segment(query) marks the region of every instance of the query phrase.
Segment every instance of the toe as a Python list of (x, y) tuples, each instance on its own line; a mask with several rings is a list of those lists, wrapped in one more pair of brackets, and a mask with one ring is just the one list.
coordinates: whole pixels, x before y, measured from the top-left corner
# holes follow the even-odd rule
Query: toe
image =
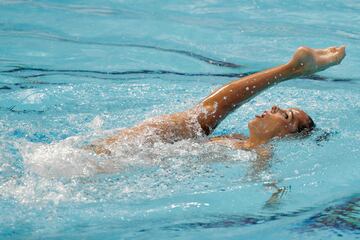
[(338, 51), (344, 58), (346, 55), (346, 50), (345, 52), (346, 46), (343, 45), (343, 46), (338, 47)]
[(340, 63), (344, 58), (346, 56), (345, 47), (340, 47), (338, 51), (338, 55), (337, 53), (338, 59), (338, 63)]
[(342, 46), (335, 48), (335, 51), (334, 49), (332, 53), (333, 57), (332, 55), (333, 58), (335, 63), (338, 64), (342, 61), (346, 54), (345, 53), (345, 46)]

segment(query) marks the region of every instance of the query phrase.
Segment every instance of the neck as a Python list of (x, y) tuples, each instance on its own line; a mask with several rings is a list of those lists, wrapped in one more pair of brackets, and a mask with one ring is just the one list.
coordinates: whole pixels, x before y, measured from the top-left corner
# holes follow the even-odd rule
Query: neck
[(250, 134), (250, 137), (245, 141), (244, 146), (247, 148), (254, 148), (261, 145), (266, 143), (270, 141), (267, 139), (260, 138), (256, 136), (255, 136), (252, 134)]

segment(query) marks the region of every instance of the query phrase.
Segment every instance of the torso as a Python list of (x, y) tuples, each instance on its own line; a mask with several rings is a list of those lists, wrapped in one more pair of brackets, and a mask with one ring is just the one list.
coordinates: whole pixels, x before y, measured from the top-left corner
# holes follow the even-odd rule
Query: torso
[[(85, 148), (93, 150), (96, 153), (110, 155), (111, 153), (110, 149), (112, 144), (120, 143), (124, 141), (128, 142), (136, 139), (140, 139), (145, 143), (151, 144), (158, 141), (172, 143), (180, 140), (197, 138), (209, 134), (205, 131), (204, 131), (197, 120), (196, 115), (191, 114), (191, 112), (183, 112), (175, 114), (165, 115), (147, 120), (131, 128), (121, 130), (118, 134), (96, 142)], [(231, 135), (217, 136), (209, 139), (209, 143), (215, 143), (235, 149), (255, 150), (261, 158), (268, 158), (271, 154), (268, 148), (263, 146), (259, 146), (255, 148), (248, 148), (245, 144), (247, 137), (241, 134), (229, 134)]]

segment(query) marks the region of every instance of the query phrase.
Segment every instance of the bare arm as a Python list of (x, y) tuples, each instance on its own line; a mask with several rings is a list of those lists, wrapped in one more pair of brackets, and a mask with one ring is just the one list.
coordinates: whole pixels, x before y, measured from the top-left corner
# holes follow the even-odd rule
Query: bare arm
[[(257, 154), (257, 158), (256, 161), (252, 161), (250, 168), (245, 178), (252, 181), (262, 181), (259, 174), (265, 171), (269, 171), (271, 163), (272, 153), (272, 149), (270, 145), (266, 146), (260, 146), (251, 150), (255, 150)], [(279, 203), (284, 194), (288, 191), (289, 187), (278, 187), (277, 182), (274, 178), (272, 181), (264, 182), (263, 186), (269, 189), (273, 189), (273, 192), (270, 197), (266, 202), (264, 207), (271, 207), (276, 204)], [(229, 147), (235, 149), (244, 149), (240, 139), (246, 138), (239, 134), (232, 134), (228, 135), (211, 138), (210, 141), (211, 142)]]

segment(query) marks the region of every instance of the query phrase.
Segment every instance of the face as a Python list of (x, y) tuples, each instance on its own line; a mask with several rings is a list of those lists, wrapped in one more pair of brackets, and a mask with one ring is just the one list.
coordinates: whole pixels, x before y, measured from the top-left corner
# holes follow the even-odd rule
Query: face
[(268, 140), (274, 137), (281, 137), (297, 132), (298, 127), (299, 125), (308, 121), (308, 116), (305, 112), (301, 110), (296, 108), (282, 109), (274, 105), (270, 110), (264, 111), (264, 113), (260, 115), (256, 115), (256, 117), (252, 120), (248, 124), (250, 132), (250, 136), (255, 136), (264, 140)]

